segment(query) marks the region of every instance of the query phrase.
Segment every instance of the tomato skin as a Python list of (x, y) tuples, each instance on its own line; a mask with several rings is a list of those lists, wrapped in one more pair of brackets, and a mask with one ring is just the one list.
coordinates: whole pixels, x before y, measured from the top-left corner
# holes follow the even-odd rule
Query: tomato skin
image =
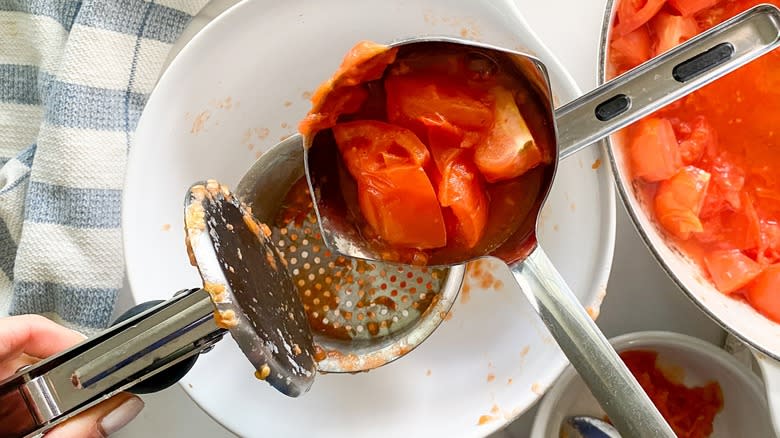
[(671, 178), (660, 183), (654, 201), (655, 212), (659, 222), (666, 231), (679, 238), (685, 240), (689, 239), (693, 233), (701, 232), (703, 228), (699, 215), (701, 208), (710, 179), (710, 174), (693, 166), (688, 166), (683, 168)]
[(341, 115), (348, 114), (358, 111), (368, 97), (368, 93), (363, 86), (350, 86), (337, 89), (328, 94), (319, 107), (319, 111), (310, 113), (303, 119), (299, 125), (299, 130), (302, 134), (307, 136), (312, 135), (321, 130), (333, 127)]
[(650, 21), (650, 25), (654, 32), (658, 41), (655, 51), (655, 56), (667, 51), (698, 34), (700, 30), (696, 21), (693, 17), (689, 17), (673, 15), (664, 12), (660, 12)]
[(714, 130), (704, 117), (700, 116), (695, 118), (692, 124), (686, 127), (690, 130), (683, 138), (678, 133), (678, 138), (682, 138), (679, 142), (679, 149), (683, 163), (687, 165), (695, 163), (703, 157), (705, 151), (714, 149), (717, 144), (716, 134)]
[(382, 239), (393, 245), (412, 248), (425, 249), (444, 247), (447, 241), (444, 219), (433, 186), (422, 168), (413, 164), (363, 172), (357, 179), (358, 187), (358, 199), (361, 210), (366, 220)]
[(441, 206), (450, 208), (457, 221), (456, 229), (468, 248), (473, 248), (484, 237), (489, 211), (489, 202), (481, 175), (474, 164), (469, 150), (451, 146), (460, 142), (459, 138), (454, 136), (452, 132), (444, 128), (431, 126), (428, 135), (430, 148), (438, 173), (438, 198)]
[(646, 27), (641, 27), (631, 32), (613, 40), (610, 42), (610, 53), (611, 63), (620, 65), (624, 69), (630, 69), (635, 67), (652, 57), (653, 53), (651, 46), (651, 39)]
[(299, 131), (306, 136), (314, 135), (318, 131), (332, 127), (337, 121), (340, 115), (352, 113), (358, 110), (369, 94), (361, 84), (368, 81), (379, 79), (387, 66), (395, 60), (397, 49), (367, 41), (361, 41), (350, 50), (333, 76), (321, 84), (313, 94), (311, 99), (312, 108), (305, 118), (299, 123)]
[(665, 118), (651, 117), (640, 120), (635, 127), (636, 132), (630, 145), (629, 153), (631, 160), (634, 177), (643, 179), (648, 182), (656, 182), (668, 179), (677, 173), (682, 166), (682, 160), (677, 142), (671, 122)]
[(494, 87), (491, 92), (495, 99), (495, 122), (483, 141), (476, 148), (474, 154), (474, 162), (488, 182), (494, 182), (511, 179), (519, 176), (540, 164), (544, 161), (542, 151), (537, 144), (516, 104), (513, 93), (502, 87)]
[(741, 289), (756, 278), (763, 270), (762, 266), (738, 250), (734, 249), (730, 250), (719, 250), (713, 251), (704, 256), (704, 263), (717, 289), (723, 293), (730, 294), (735, 292)]
[(443, 216), (432, 184), (423, 168), (430, 160), (430, 152), (411, 130), (383, 122), (366, 120), (338, 124), (333, 127), (333, 133), (340, 152), (348, 170), (358, 184), (358, 202), (364, 217), (368, 223), (380, 237), (390, 244), (419, 249), (439, 248), (446, 245), (446, 231)]
[(746, 297), (749, 303), (763, 314), (769, 318), (776, 322), (780, 322), (780, 264), (776, 264), (767, 267), (754, 281), (746, 290)]
[(388, 121), (412, 130), (422, 139), (426, 132), (425, 120), (436, 120), (445, 121), (458, 128), (470, 131), (486, 130), (493, 122), (493, 115), (488, 96), (463, 86), (453, 79), (440, 75), (406, 74), (408, 75), (390, 75), (383, 81), (387, 97), (386, 105)]
[(721, 0), (667, 0), (668, 4), (679, 12), (685, 17), (689, 17), (704, 9), (709, 8), (719, 3)]
[(612, 30), (618, 37), (623, 36), (637, 29), (646, 23), (661, 10), (667, 0), (620, 0), (616, 12), (617, 23)]
[(407, 164), (412, 164), (421, 167), (427, 164), (430, 158), (430, 154), (427, 148), (417, 137), (414, 133), (404, 128), (382, 122), (369, 120), (362, 120), (338, 124), (333, 127), (333, 134), (342, 156), (350, 173), (357, 179), (363, 171), (376, 171), (384, 168)]
[(702, 212), (702, 217), (707, 217), (727, 211), (733, 211), (742, 209), (742, 197), (740, 194), (744, 187), (746, 177), (745, 172), (741, 167), (735, 164), (724, 155), (717, 155), (713, 157), (705, 157), (702, 161), (702, 165), (712, 175), (712, 179), (710, 189), (705, 200)]
[(697, 239), (704, 243), (714, 244), (720, 247), (738, 249), (748, 252), (752, 255), (756, 255), (759, 261), (763, 255), (759, 254), (762, 250), (771, 250), (770, 246), (762, 246), (762, 227), (752, 199), (747, 193), (743, 192), (739, 194), (742, 200), (740, 209), (723, 211), (719, 213), (703, 219), (704, 232), (696, 235)]

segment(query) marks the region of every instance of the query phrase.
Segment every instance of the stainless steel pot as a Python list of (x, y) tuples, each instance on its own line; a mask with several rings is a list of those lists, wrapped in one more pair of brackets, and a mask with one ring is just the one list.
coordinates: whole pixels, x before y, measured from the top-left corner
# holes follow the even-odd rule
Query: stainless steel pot
[[(709, 281), (699, 265), (685, 255), (664, 233), (648, 212), (648, 208), (636, 193), (628, 171), (628, 158), (624, 152), (624, 137), (619, 133), (606, 140), (611, 166), (619, 193), (638, 232), (651, 252), (666, 272), (691, 301), (718, 324), (750, 346), (762, 371), (775, 430), (780, 437), (780, 324), (769, 320), (745, 302), (736, 300), (718, 291)], [(602, 84), (608, 80), (608, 53), (611, 28), (618, 0), (608, 0), (602, 26), (599, 56), (598, 83)]]

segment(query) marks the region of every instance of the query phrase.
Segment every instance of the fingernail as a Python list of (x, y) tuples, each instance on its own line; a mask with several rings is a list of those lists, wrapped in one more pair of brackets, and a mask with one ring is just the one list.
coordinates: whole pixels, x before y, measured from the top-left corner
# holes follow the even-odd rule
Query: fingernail
[(103, 433), (103, 435), (107, 437), (116, 432), (126, 425), (138, 415), (144, 406), (144, 402), (137, 396), (133, 396), (112, 411), (110, 412), (101, 419), (99, 425)]

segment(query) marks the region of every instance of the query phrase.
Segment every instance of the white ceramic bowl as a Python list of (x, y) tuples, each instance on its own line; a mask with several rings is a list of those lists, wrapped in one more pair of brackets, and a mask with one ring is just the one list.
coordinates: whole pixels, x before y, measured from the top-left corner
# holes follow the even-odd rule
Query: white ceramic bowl
[[(307, 97), (323, 79), (331, 75), (348, 49), (361, 39), (390, 42), (412, 36), (439, 35), (465, 37), (538, 55), (548, 67), (554, 92), (563, 103), (580, 94), (571, 79), (531, 31), (512, 0), (330, 0), (303, 0), (292, 2), (258, 0), (239, 3), (205, 27), (175, 58), (152, 94), (140, 120), (129, 159), (123, 206), (123, 228), (128, 277), (135, 301), (168, 298), (178, 289), (199, 286), (198, 273), (189, 265), (183, 241), (182, 204), (185, 190), (195, 181), (213, 177), (233, 187), (257, 156), (293, 131), (310, 106)], [(485, 268), (500, 283), (482, 278), (467, 280), (471, 289), (454, 304), (452, 314), (421, 346), (396, 362), (364, 374), (318, 376), (310, 392), (294, 400), (281, 395), (253, 377), (252, 367), (230, 338), (220, 342), (212, 352), (202, 357), (181, 383), (184, 390), (208, 413), (236, 434), (247, 437), (408, 436), (478, 437), (490, 434), (521, 414), (539, 398), (566, 366), (567, 361), (506, 269), (494, 264)], [(583, 304), (595, 315), (605, 294), (614, 244), (615, 222), (614, 186), (607, 165), (591, 167), (595, 161), (607, 162), (602, 149), (595, 146), (561, 163), (553, 190), (542, 213), (540, 243)]]
[[(658, 352), (658, 360), (662, 365), (682, 369), (686, 386), (698, 386), (714, 380), (720, 383), (724, 399), (723, 409), (715, 416), (712, 438), (755, 437), (770, 438), (775, 436), (770, 419), (763, 385), (756, 375), (725, 351), (709, 343), (693, 337), (672, 332), (649, 331), (631, 333), (614, 338), (610, 341), (617, 351), (636, 350), (650, 350)], [(585, 415), (602, 418), (605, 414), (573, 368), (568, 367), (559, 379), (542, 400), (531, 433), (531, 438), (558, 438), (560, 426), (564, 418), (574, 415)]]

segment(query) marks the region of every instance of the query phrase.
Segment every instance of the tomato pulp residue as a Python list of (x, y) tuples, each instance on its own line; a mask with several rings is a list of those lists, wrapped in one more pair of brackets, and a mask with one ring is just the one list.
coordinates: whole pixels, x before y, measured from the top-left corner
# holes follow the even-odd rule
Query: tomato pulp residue
[(713, 430), (713, 422), (716, 415), (723, 408), (723, 397), (720, 385), (716, 382), (710, 382), (703, 386), (690, 388), (670, 378), (658, 367), (657, 360), (658, 353), (653, 351), (636, 350), (619, 353), (621, 357), (660, 412), (670, 425), (679, 438), (702, 438), (710, 436)]
[(363, 41), (351, 50), (334, 76), (323, 84), (312, 96), (312, 110), (299, 126), (300, 133), (317, 139), (317, 145), (330, 144), (341, 157), (342, 174), (333, 177), (342, 182), (345, 200), (349, 203), (351, 195), (360, 213), (355, 225), (362, 234), (383, 249), (383, 259), (425, 265), (437, 254), (475, 255), (490, 252), (512, 237), (526, 218), (535, 213), (552, 158), (553, 133), (547, 104), (534, 86), (509, 73), (509, 63), (488, 58), (476, 49), (467, 51), (455, 46), (437, 46), (437, 50), (392, 48)]
[[(780, 323), (780, 131), (776, 132), (777, 121), (780, 116), (780, 52), (776, 50), (627, 128), (625, 145), (631, 172), (638, 195), (652, 210), (658, 223), (686, 254), (699, 263), (717, 289), (749, 303), (766, 316)], [(610, 43), (609, 60), (612, 74), (619, 74), (657, 54), (763, 1), (751, 0), (659, 0), (649, 0), (640, 8), (635, 0), (620, 0)], [(769, 1), (780, 6), (780, 0)]]
[[(284, 254), (288, 269), (299, 292), (309, 324), (313, 332), (331, 340), (364, 340), (385, 336), (397, 330), (401, 330), (430, 308), (436, 301), (446, 279), (446, 271), (427, 267), (393, 266), (348, 258), (331, 253), (324, 244), (317, 226), (306, 178), (301, 178), (291, 187), (282, 203), (276, 219), (273, 239), (280, 252)], [(314, 356), (319, 361), (338, 352), (321, 349)]]

